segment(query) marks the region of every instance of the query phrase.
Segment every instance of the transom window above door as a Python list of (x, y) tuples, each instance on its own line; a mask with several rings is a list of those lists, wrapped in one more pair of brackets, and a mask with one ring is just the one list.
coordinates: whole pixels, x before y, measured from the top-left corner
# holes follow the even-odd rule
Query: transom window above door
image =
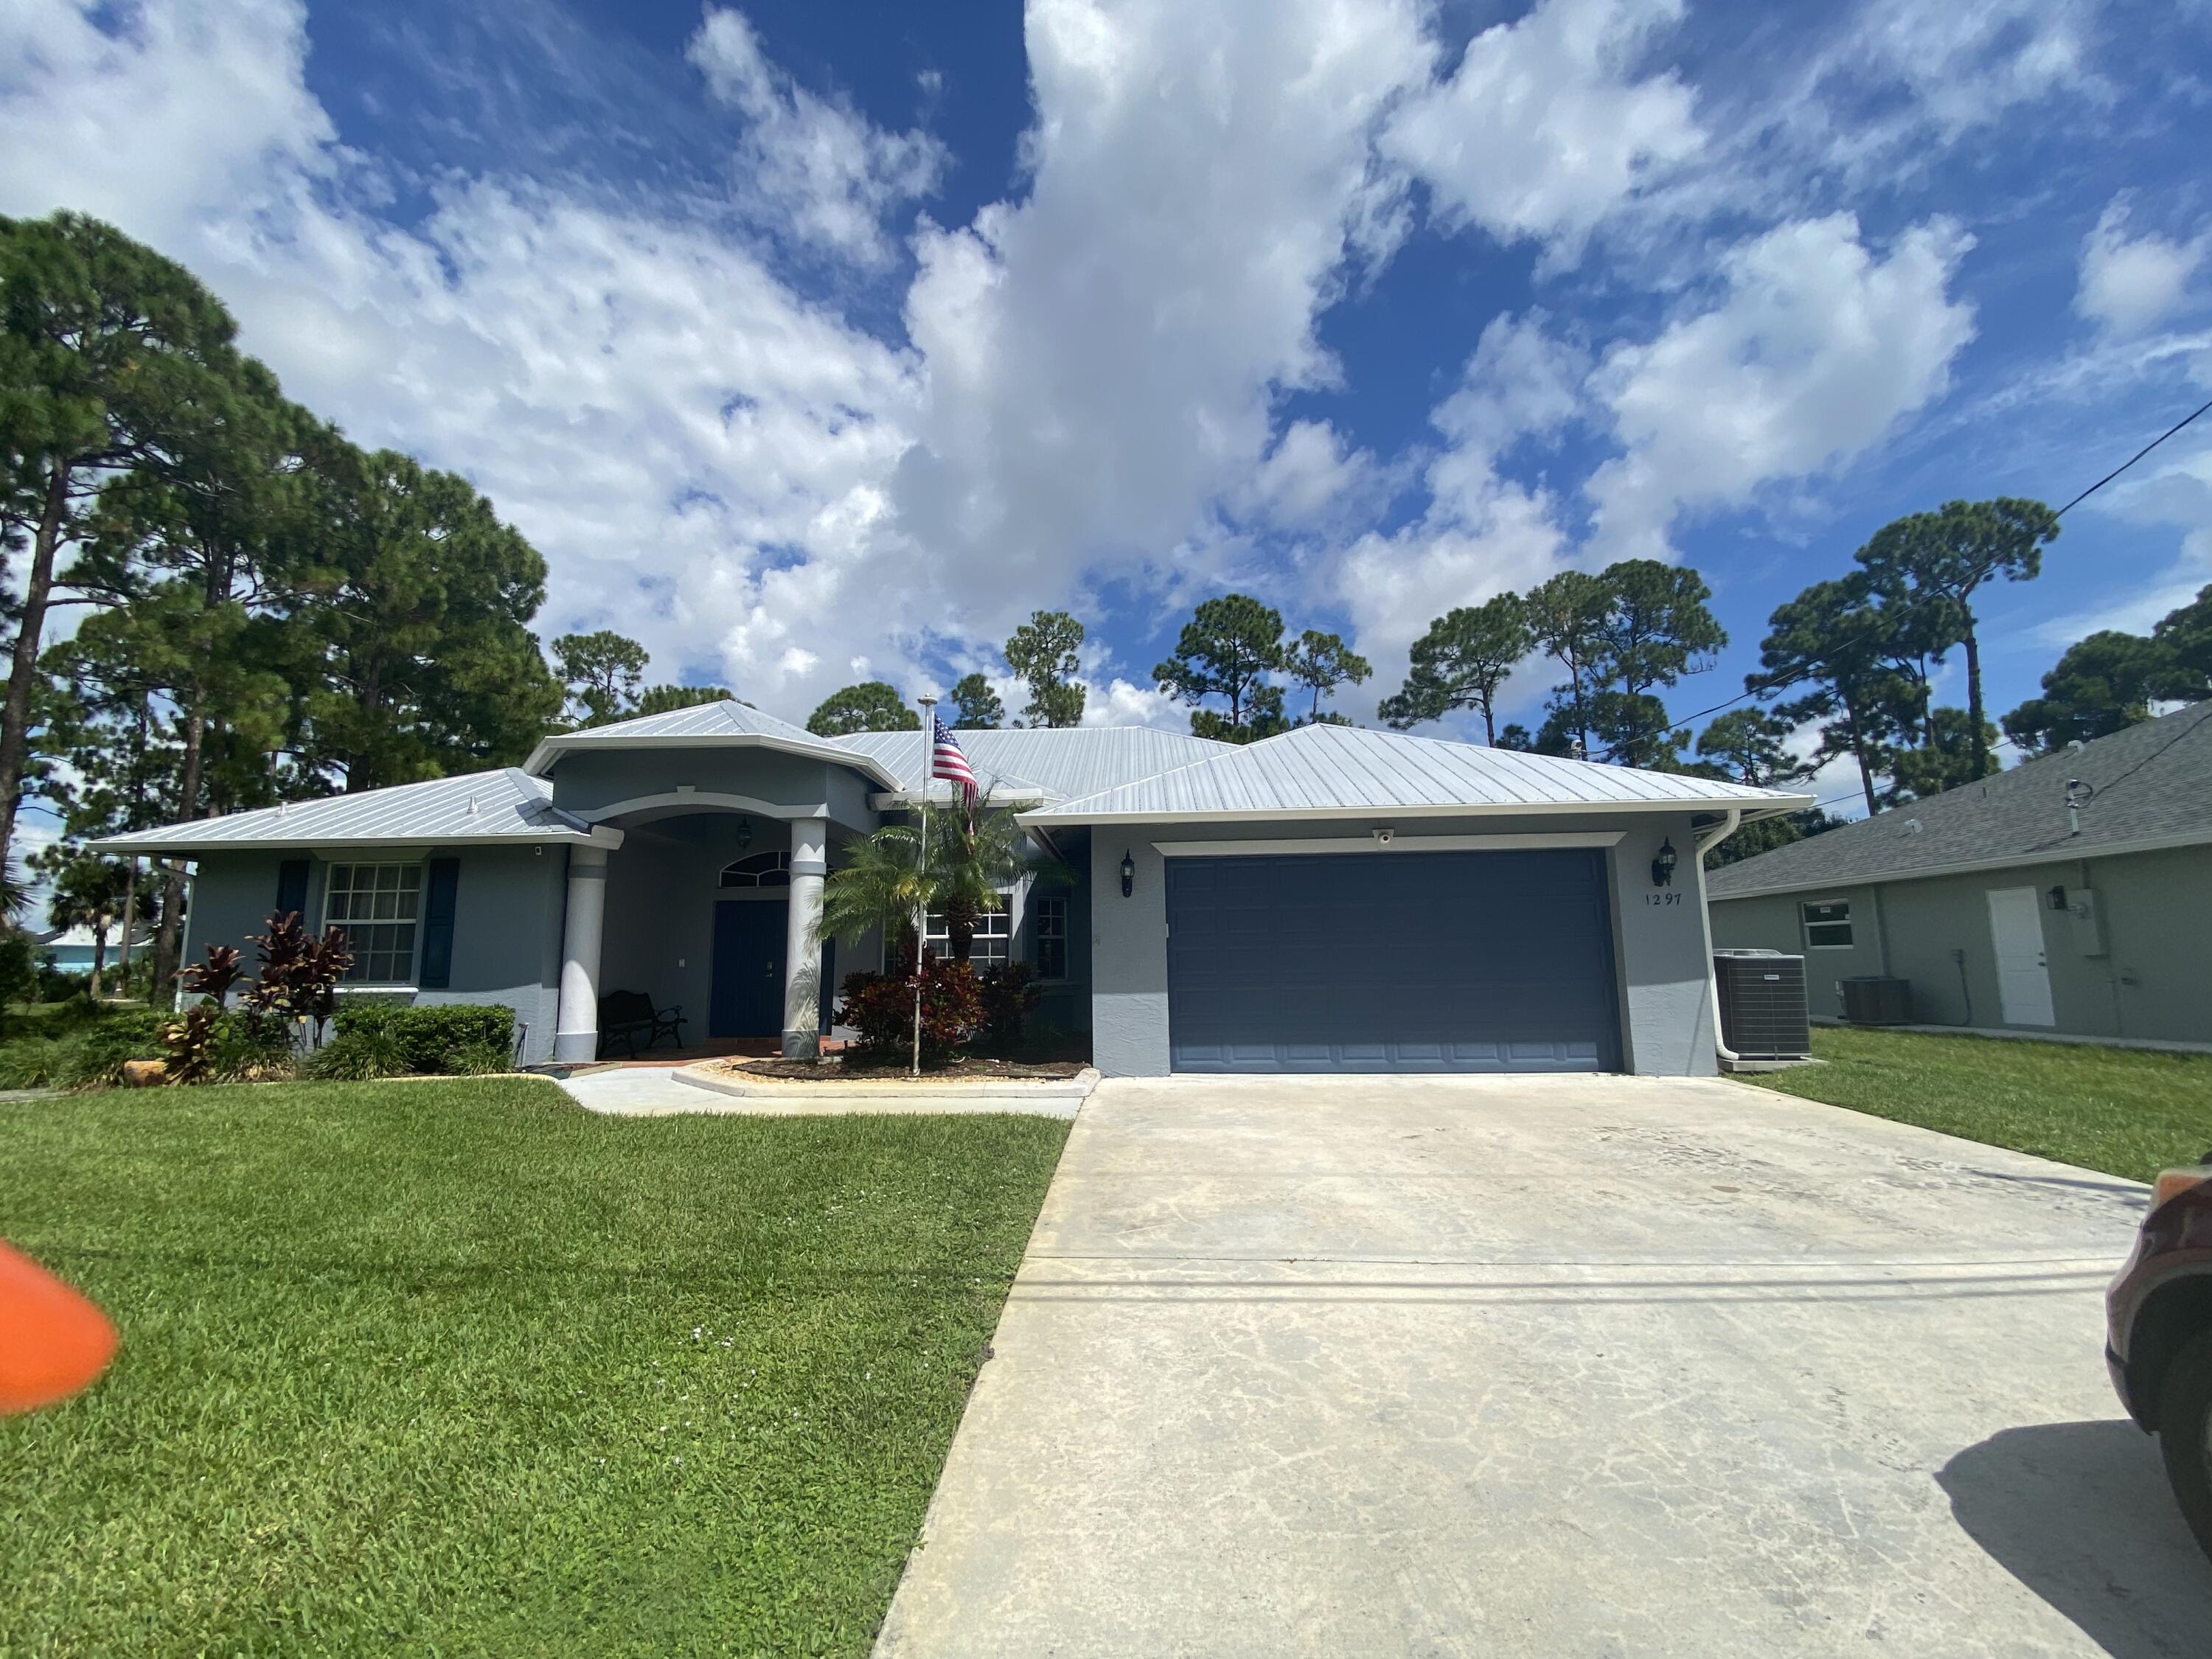
[(789, 854), (785, 849), (752, 854), (729, 863), (720, 872), (719, 885), (725, 889), (788, 888), (790, 884)]

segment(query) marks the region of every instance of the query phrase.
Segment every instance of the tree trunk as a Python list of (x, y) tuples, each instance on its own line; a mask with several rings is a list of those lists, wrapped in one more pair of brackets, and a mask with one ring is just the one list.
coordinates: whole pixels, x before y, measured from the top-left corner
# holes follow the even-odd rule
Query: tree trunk
[[(172, 983), (179, 969), (179, 927), (184, 898), (185, 880), (181, 861), (172, 861), (167, 867), (161, 904), (161, 915), (155, 946), (154, 981), (149, 993), (149, 1003)], [(198, 817), (205, 718), (202, 698), (196, 684), (191, 690), (191, 705), (185, 722), (185, 748), (179, 778), (179, 805), (184, 820)]]
[(1847, 696), (1844, 700), (1848, 730), (1850, 733), (1852, 749), (1861, 776), (1863, 793), (1869, 817), (1879, 811), (1865, 746), (1861, 737), (1857, 711)]
[(52, 586), (56, 555), (67, 509), (70, 466), (58, 458), (51, 462), (39, 525), (34, 535), (33, 559), (27, 580), (3, 706), (0, 710), (0, 853), (10, 848), (27, 759), (31, 696)]
[(1970, 621), (1964, 630), (1962, 641), (1966, 655), (1968, 685), (1968, 715), (1971, 763), (1970, 779), (1980, 779), (1986, 772), (1987, 750), (1984, 736), (1983, 694), (1977, 636)]
[(137, 855), (134, 854), (129, 859), (123, 908), (123, 925), (119, 947), (119, 976), (123, 994), (130, 994), (130, 975), (132, 951), (132, 936), (136, 916), (138, 866)]
[(1486, 745), (1494, 747), (1497, 742), (1492, 700), (1486, 698), (1480, 705), (1485, 723)]

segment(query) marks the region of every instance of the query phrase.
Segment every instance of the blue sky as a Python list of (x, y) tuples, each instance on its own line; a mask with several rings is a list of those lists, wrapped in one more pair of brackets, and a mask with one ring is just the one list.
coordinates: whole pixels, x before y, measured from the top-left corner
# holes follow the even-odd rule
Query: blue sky
[[(2212, 8), (2039, 0), (1799, 7), (1639, 0), (1543, 0), (1536, 6), (1305, 0), (748, 4), (201, 0), (191, 5), (16, 0), (0, 18), (0, 211), (91, 210), (183, 258), (222, 294), (289, 391), (368, 443), (396, 445), (473, 477), (546, 554), (554, 573), (543, 631), (611, 624), (646, 640), (659, 678), (713, 678), (789, 717), (862, 674), (919, 690), (997, 664), (994, 646), (1032, 607), (1068, 605), (1091, 622), (1093, 717), (1181, 725), (1147, 678), (1194, 599), (1236, 586), (1358, 641), (1379, 673), (1344, 709), (1366, 720), (1431, 616), (1570, 566), (1642, 553), (1692, 563), (1712, 584), (1731, 647), (1674, 696), (1683, 713), (1737, 692), (1774, 605), (1831, 574), (1888, 518), (1960, 495), (2069, 497), (2212, 393)], [(2142, 626), (2212, 578), (2212, 418), (2070, 516), (2042, 580), (1985, 598), (1990, 706), (2018, 702), (2068, 641), (2100, 625)], [(1515, 683), (1516, 714), (1534, 710), (1552, 676), (1534, 663)]]

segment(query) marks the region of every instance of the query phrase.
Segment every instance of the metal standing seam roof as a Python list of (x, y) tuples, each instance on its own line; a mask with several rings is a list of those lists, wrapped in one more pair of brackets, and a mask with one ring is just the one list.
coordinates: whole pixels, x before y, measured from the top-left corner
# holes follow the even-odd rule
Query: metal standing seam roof
[[(1718, 899), (1812, 889), (2212, 842), (2212, 702), (2207, 702), (1964, 785), (1713, 871), (1705, 878), (1709, 896)], [(2097, 792), (2080, 811), (2080, 832), (2073, 833), (2064, 801), (2069, 780), (2087, 781)]]
[(94, 849), (108, 853), (174, 854), (323, 842), (441, 845), (507, 842), (620, 845), (621, 831), (595, 827), (550, 804), (551, 784), (514, 767), (323, 798), (106, 837), (91, 843)]
[[(957, 730), (955, 735), (981, 782), (997, 781), (1001, 793), (1017, 795), (1034, 790), (1033, 799), (1058, 800), (1085, 796), (1227, 752), (1235, 747), (1212, 739), (1147, 727), (1080, 726)], [(898, 775), (898, 791), (911, 794), (922, 771), (921, 733), (916, 731), (853, 734), (836, 741), (866, 754)]]
[(864, 755), (856, 763), (854, 751), (837, 740), (822, 738), (750, 706), (732, 700), (725, 700), (550, 736), (538, 744), (522, 769), (536, 776), (550, 772), (563, 754), (574, 750), (690, 747), (759, 747), (856, 767), (886, 788), (897, 787), (893, 775)]
[(1044, 824), (1109, 820), (1229, 819), (1357, 814), (1377, 810), (1474, 814), (1506, 811), (1740, 808), (1764, 816), (1808, 805), (1811, 796), (1677, 774), (1640, 770), (1355, 727), (1309, 726), (1170, 771), (1022, 815), (1024, 821)]

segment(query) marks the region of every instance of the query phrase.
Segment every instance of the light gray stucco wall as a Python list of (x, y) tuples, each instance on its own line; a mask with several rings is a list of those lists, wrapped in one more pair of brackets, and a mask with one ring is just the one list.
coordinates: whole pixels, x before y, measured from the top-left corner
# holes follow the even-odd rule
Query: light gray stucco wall
[[(1986, 897), (1992, 890), (2027, 887), (2036, 891), (2056, 1024), (2015, 1029), (2143, 1041), (2212, 1042), (2212, 848), (2189, 848), (2106, 858), (2046, 862), (1948, 876), (1715, 901), (1712, 914), (1717, 944), (1778, 949), (1806, 956), (1808, 999), (1814, 1014), (1841, 1015), (1836, 981), (1847, 975), (1891, 973), (1910, 981), (1914, 1023), (2005, 1030)], [(1832, 898), (1850, 902), (1855, 938), (1850, 950), (1805, 948), (1799, 906)], [(2092, 890), (2102, 918), (2102, 955), (2069, 912), (2049, 908), (2051, 887)]]
[[(360, 854), (364, 861), (422, 863), (448, 855), (459, 860), (450, 986), (439, 990), (341, 992), (344, 994), (406, 995), (414, 1002), (504, 1005), (513, 1008), (524, 1038), (523, 1058), (528, 1063), (550, 1056), (557, 1004), (559, 946), (565, 895), (566, 855), (560, 845), (429, 849)], [(207, 945), (232, 945), (240, 949), (249, 975), (255, 965), (252, 937), (264, 933), (276, 902), (280, 866), (288, 858), (310, 860), (307, 927), (321, 930), (326, 872), (332, 860), (304, 848), (208, 854), (198, 860), (190, 896), (189, 960), (204, 960)]]
[[(1170, 1064), (1164, 860), (1153, 845), (1159, 841), (1366, 839), (1374, 825), (1389, 823), (1407, 835), (1486, 835), (1620, 830), (1624, 839), (1607, 854), (1613, 914), (1616, 987), (1626, 1069), (1648, 1075), (1704, 1075), (1717, 1070), (1705, 926), (1691, 819), (1686, 813), (1623, 815), (1615, 818), (1532, 815), (1526, 817), (1358, 821), (1318, 823), (1101, 825), (1092, 829), (1090, 889), (1093, 1061), (1109, 1075), (1150, 1076), (1167, 1073)], [(1650, 865), (1662, 842), (1671, 842), (1678, 859), (1673, 888), (1655, 890)], [(1121, 896), (1120, 864), (1126, 850), (1136, 866), (1132, 897)]]
[(866, 802), (872, 785), (861, 775), (844, 766), (759, 748), (655, 748), (602, 752), (580, 751), (563, 756), (551, 775), (554, 804), (564, 809), (588, 815), (617, 803), (690, 787), (697, 793), (733, 794), (854, 827), (872, 828), (877, 821)]

